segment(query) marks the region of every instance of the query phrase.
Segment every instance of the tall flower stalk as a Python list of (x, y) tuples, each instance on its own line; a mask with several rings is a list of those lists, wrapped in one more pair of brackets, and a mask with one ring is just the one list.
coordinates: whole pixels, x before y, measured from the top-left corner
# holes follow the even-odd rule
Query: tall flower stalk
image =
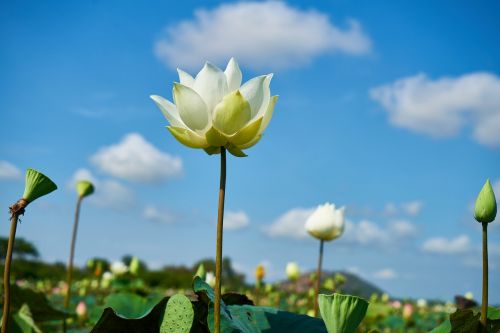
[(322, 265), (323, 259), (324, 241), (331, 241), (341, 236), (344, 229), (344, 207), (336, 209), (334, 204), (326, 203), (318, 207), (307, 220), (305, 225), (306, 229), (310, 235), (318, 239), (320, 242), (317, 271), (316, 276), (316, 282), (314, 304), (314, 316), (317, 316), (319, 309), (318, 300), (321, 284)]
[(214, 305), (214, 323), (215, 331), (218, 332), (220, 325), (220, 316), (221, 294), (221, 286), (222, 278), (221, 280), (222, 268), (222, 255), (223, 233), (223, 224), (224, 210), (225, 198), (226, 176), (226, 149), (221, 146), (221, 155), (220, 178), (218, 212), (217, 226), (216, 243), (216, 256), (215, 279), (215, 287), (216, 295)]
[[(64, 305), (65, 309), (69, 309), (71, 294), (72, 278), (73, 274), (74, 254), (78, 228), (80, 211), (81, 203), (84, 197), (91, 195), (94, 191), (94, 187), (91, 182), (86, 180), (82, 180), (76, 184), (76, 188), (78, 196), (77, 201), (75, 212), (73, 228), (71, 241), (70, 248), (70, 253), (68, 261), (67, 270), (67, 284), (65, 296), (64, 301)], [(65, 318), (63, 321), (63, 331), (66, 332), (67, 330), (67, 323)]]
[(487, 230), (488, 224), (495, 220), (497, 211), (497, 207), (495, 195), (489, 179), (488, 179), (482, 188), (476, 200), (475, 207), (474, 216), (477, 221), (482, 224), (482, 268), (483, 266), (482, 273), (483, 273), (482, 280), (482, 296), (481, 319), (483, 333), (487, 331), (487, 320), (488, 298), (488, 243), (487, 236), (488, 238)]
[(17, 224), (21, 215), (24, 215), (26, 206), (38, 198), (47, 194), (58, 188), (48, 177), (33, 169), (28, 169), (26, 173), (25, 182), (25, 189), (22, 198), (17, 201), (16, 203), (9, 207), (10, 217), (11, 224), (6, 256), (4, 264), (4, 297), (3, 306), (2, 327), (1, 332), (4, 333), (10, 331), (10, 305), (11, 301), (10, 284), (10, 275), (12, 260), (12, 256), (15, 239)]
[(167, 128), (172, 135), (181, 143), (187, 147), (201, 149), (210, 155), (215, 154), (221, 154), (221, 161), (216, 244), (216, 274), (214, 312), (214, 327), (213, 332), (220, 333), (221, 278), (222, 264), (223, 226), (226, 179), (226, 151), (237, 157), (243, 157), (248, 156), (243, 152), (259, 142), (272, 117), (277, 97), (270, 94), (270, 82), (273, 74), (259, 76), (251, 79), (242, 85), (242, 73), (235, 59), (231, 58), (224, 72), (216, 66), (207, 62), (198, 74), (194, 77), (182, 70), (178, 69), (180, 83), (174, 83), (173, 92), (173, 103), (158, 95), (152, 95), (151, 97), (170, 124)]

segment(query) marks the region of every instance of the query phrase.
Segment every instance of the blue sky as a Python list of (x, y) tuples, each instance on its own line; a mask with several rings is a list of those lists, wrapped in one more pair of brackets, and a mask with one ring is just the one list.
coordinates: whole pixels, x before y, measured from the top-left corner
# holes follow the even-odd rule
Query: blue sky
[[(495, 16), (500, 6), (493, 1), (476, 4), (464, 1), (420, 2), (304, 2), (242, 2), (194, 1), (170, 2), (96, 1), (49, 2), (24, 1), (0, 4), (0, 118), (3, 129), (0, 134), (0, 205), (6, 208), (22, 195), (24, 169), (31, 166), (47, 174), (59, 185), (59, 190), (30, 205), (17, 234), (35, 242), (46, 261), (66, 261), (76, 195), (70, 185), (77, 177), (89, 177), (96, 182), (97, 193), (84, 203), (75, 260), (81, 264), (90, 256), (104, 256), (113, 260), (131, 252), (155, 267), (167, 264), (191, 264), (214, 253), (219, 158), (179, 145), (164, 128), (167, 123), (148, 96), (155, 93), (171, 99), (172, 83), (177, 80), (176, 66), (195, 74), (207, 59), (223, 68), (232, 55), (238, 59), (245, 79), (272, 72), (271, 93), (280, 95), (273, 119), (261, 143), (247, 151), (249, 158), (228, 158), (227, 213), (224, 251), (251, 280), (254, 267), (261, 262), (267, 266), (269, 280), (283, 279), (286, 262), (297, 261), (304, 271), (314, 268), (318, 243), (306, 236), (301, 227), (312, 208), (327, 201), (346, 206), (347, 228), (344, 237), (325, 246), (325, 269), (352, 270), (396, 296), (451, 299), (454, 295), (471, 291), (480, 296), (480, 227), (471, 216), (474, 199), (486, 178), (490, 178), (500, 196), (500, 24)], [(500, 222), (490, 225), (490, 299), (500, 304), (500, 249)], [(8, 234), (7, 214), (0, 234)]]

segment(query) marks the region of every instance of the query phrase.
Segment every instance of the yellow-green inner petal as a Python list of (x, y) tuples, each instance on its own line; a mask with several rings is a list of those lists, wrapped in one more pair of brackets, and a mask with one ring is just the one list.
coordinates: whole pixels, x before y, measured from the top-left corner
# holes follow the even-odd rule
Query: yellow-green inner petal
[(218, 147), (225, 146), (228, 141), (226, 137), (219, 131), (215, 128), (211, 127), (207, 132), (205, 136), (208, 143), (212, 146)]
[(188, 129), (180, 128), (179, 127), (167, 126), (167, 128), (174, 137), (182, 144), (191, 148), (206, 148), (210, 146), (205, 139), (194, 132)]
[(239, 146), (247, 143), (251, 141), (258, 135), (261, 124), (263, 120), (263, 117), (260, 117), (260, 118), (253, 122), (248, 125), (239, 131), (232, 137), (229, 139), (230, 143), (236, 146)]
[(239, 90), (236, 91), (225, 96), (221, 102), (214, 108), (213, 123), (214, 127), (215, 127), (224, 134), (231, 135), (243, 128), (251, 119), (251, 110), (249, 104), (242, 95)]

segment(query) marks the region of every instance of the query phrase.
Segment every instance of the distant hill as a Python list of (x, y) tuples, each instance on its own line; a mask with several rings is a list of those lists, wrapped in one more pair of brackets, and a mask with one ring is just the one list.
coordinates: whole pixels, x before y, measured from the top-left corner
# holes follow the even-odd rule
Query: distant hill
[[(343, 275), (346, 279), (345, 283), (340, 288), (340, 292), (342, 293), (359, 296), (365, 298), (369, 298), (374, 293), (381, 294), (385, 292), (382, 289), (352, 273), (341, 271), (336, 271), (332, 272), (324, 271), (322, 274), (322, 283), (329, 278), (334, 278), (335, 274), (339, 273)], [(313, 282), (309, 279), (311, 272), (308, 272), (303, 274), (296, 283), (292, 283), (289, 281), (284, 281), (279, 284), (285, 289), (295, 289), (300, 292), (304, 292), (310, 288), (314, 287)], [(330, 293), (333, 291), (324, 289), (322, 292)]]

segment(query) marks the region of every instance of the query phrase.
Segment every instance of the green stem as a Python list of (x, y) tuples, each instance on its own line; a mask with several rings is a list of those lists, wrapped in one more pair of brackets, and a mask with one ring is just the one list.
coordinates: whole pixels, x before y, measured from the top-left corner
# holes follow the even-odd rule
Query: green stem
[(488, 259), (487, 236), (487, 229), (488, 223), (482, 223), (482, 227), (483, 233), (482, 231), (483, 238), (482, 242), (483, 258), (483, 266), (482, 289), (482, 300), (481, 319), (483, 333), (487, 331), (487, 320), (488, 298)]
[(4, 298), (2, 322), (2, 327), (1, 332), (6, 333), (9, 326), (10, 316), (10, 305), (11, 301), (10, 288), (10, 276), (12, 257), (13, 249), (15, 238), (17, 226), (18, 219), (20, 214), (16, 212), (11, 214), (11, 224), (7, 250), (4, 267), (4, 277), (3, 281), (4, 285)]
[(318, 313), (319, 306), (318, 303), (319, 291), (320, 293), (321, 277), (322, 267), (323, 253), (324, 241), (320, 240), (319, 256), (318, 261), (318, 265), (316, 277), (316, 287), (314, 303), (314, 317), (317, 317)]
[[(74, 219), (74, 223), (73, 227), (71, 243), (70, 248), (70, 254), (68, 262), (67, 271), (67, 284), (64, 302), (64, 308), (68, 310), (71, 296), (71, 291), (73, 268), (74, 256), (76, 240), (79, 220), (79, 215), (81, 204), (83, 197), (80, 196), (77, 201)], [(67, 329), (67, 323), (65, 318), (63, 321), (63, 332), (66, 333)]]
[(222, 252), (223, 230), (224, 201), (225, 199), (226, 175), (226, 149), (221, 146), (221, 160), (220, 179), (219, 196), (218, 211), (217, 232), (216, 255), (216, 262), (215, 275), (216, 273), (215, 290), (214, 315), (214, 333), (220, 333), (220, 317), (221, 295), (221, 284), (222, 262)]

